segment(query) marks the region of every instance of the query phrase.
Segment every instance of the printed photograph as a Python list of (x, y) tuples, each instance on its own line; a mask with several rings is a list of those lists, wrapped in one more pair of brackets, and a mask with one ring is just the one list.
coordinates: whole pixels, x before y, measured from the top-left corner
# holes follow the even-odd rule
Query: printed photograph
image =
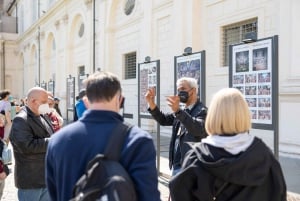
[(201, 85), (200, 78), (201, 80), (201, 54), (199, 53), (188, 56), (184, 56), (176, 57), (176, 76), (175, 74), (176, 79), (175, 82), (182, 77), (189, 77), (194, 78), (197, 80), (198, 88), (199, 86), (198, 90), (200, 91)]
[(253, 71), (267, 70), (268, 68), (268, 48), (266, 47), (267, 48), (262, 48), (253, 50)]
[(258, 107), (266, 107), (270, 108), (271, 106), (271, 99), (269, 98), (259, 98), (258, 101)]
[(245, 83), (256, 83), (257, 81), (257, 74), (246, 74), (245, 77)]
[(244, 84), (244, 75), (234, 75), (233, 78), (233, 84)]
[(139, 69), (140, 76), (139, 85), (140, 95), (139, 100), (140, 98), (140, 113), (144, 115), (150, 115), (147, 109), (148, 109), (148, 105), (144, 97), (147, 91), (150, 87), (152, 87), (156, 88), (157, 82), (157, 64), (153, 62), (145, 64), (140, 64), (140, 71)]
[(255, 98), (246, 98), (246, 100), (248, 104), (249, 107), (257, 107), (257, 99)]
[(258, 119), (261, 120), (271, 120), (271, 111), (269, 110), (259, 110), (258, 113)]
[(200, 59), (195, 59), (197, 60), (186, 61), (178, 63), (177, 64), (177, 79), (181, 78), (182, 77), (192, 77), (198, 79), (196, 78), (199, 74), (200, 70)]
[(251, 119), (257, 119), (257, 111), (255, 110), (250, 110), (251, 114)]
[(256, 86), (246, 86), (245, 89), (245, 95), (256, 95), (257, 93), (256, 94), (257, 89), (256, 91)]
[(258, 81), (259, 83), (263, 83), (270, 82), (271, 81), (270, 77), (271, 78), (270, 72), (266, 73), (259, 73), (258, 76)]
[(249, 51), (243, 51), (241, 52), (237, 52), (236, 55), (236, 72), (248, 72), (249, 70)]
[(243, 86), (235, 86), (234, 88), (238, 89), (243, 95), (245, 93), (244, 88)]
[(271, 86), (269, 85), (259, 85), (258, 88), (258, 95), (271, 95)]

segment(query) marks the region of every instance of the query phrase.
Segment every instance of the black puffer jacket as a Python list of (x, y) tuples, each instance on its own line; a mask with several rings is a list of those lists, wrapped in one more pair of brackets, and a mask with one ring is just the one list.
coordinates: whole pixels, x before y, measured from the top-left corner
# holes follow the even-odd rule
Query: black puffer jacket
[(51, 122), (45, 118), (40, 116), (36, 116), (28, 107), (24, 107), (14, 119), (12, 125), (10, 136), (10, 140), (12, 144), (14, 153), (15, 161), (15, 187), (22, 189), (45, 188), (45, 156), (47, 148), (49, 138), (52, 133), (49, 133), (45, 127), (40, 120), (40, 118), (44, 118), (46, 122), (52, 130)]

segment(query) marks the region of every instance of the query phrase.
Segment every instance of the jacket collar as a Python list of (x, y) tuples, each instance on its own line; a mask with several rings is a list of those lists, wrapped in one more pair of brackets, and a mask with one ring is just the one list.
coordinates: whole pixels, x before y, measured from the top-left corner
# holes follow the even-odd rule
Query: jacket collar
[(32, 111), (28, 106), (25, 106), (24, 109), (26, 111), (27, 115), (28, 115), (32, 117), (37, 117), (41, 115), (37, 115), (34, 113)]
[[(33, 122), (34, 121), (41, 127), (49, 133), (49, 136), (50, 135), (54, 133), (54, 129), (53, 128), (50, 120), (48, 120), (50, 119), (42, 115), (37, 115), (32, 112), (28, 106), (25, 106), (24, 109), (28, 116), (32, 118)], [(53, 133), (50, 133), (48, 131), (42, 123), (40, 118), (43, 118), (50, 128), (51, 128), (52, 132)]]
[(96, 122), (103, 121), (118, 121), (123, 122), (124, 120), (124, 118), (118, 113), (112, 111), (102, 110), (89, 110), (89, 109), (85, 111), (83, 115), (80, 119), (80, 120), (85, 121), (98, 121)]

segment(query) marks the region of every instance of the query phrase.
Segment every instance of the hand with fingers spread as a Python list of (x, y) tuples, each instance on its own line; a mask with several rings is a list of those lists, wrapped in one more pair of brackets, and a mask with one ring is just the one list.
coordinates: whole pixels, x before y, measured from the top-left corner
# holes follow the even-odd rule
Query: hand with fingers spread
[(167, 99), (167, 103), (170, 108), (171, 108), (174, 113), (178, 111), (180, 108), (179, 104), (180, 102), (179, 96), (175, 95), (176, 96), (168, 96)]
[(156, 91), (154, 87), (150, 87), (147, 91), (145, 95), (146, 100), (149, 105), (149, 106), (151, 110), (155, 108), (156, 106), (155, 101)]

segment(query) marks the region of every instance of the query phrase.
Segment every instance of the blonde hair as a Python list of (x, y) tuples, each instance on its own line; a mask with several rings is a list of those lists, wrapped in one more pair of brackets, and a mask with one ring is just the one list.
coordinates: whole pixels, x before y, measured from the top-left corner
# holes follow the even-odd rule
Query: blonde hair
[(217, 92), (214, 96), (208, 109), (208, 113), (206, 119), (205, 126), (207, 133), (211, 135), (226, 134), (233, 134), (240, 133), (248, 131), (251, 127), (250, 111), (249, 110), (248, 105), (240, 91), (234, 88), (226, 88)]

